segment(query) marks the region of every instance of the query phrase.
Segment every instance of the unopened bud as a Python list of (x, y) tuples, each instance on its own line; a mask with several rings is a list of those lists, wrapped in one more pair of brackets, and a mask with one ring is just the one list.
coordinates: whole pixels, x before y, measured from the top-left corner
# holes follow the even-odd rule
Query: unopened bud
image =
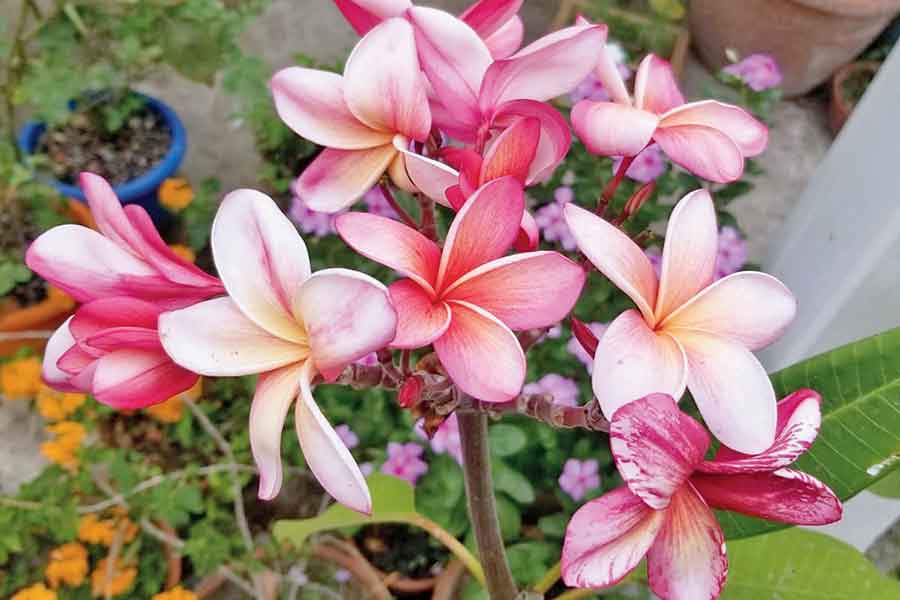
[(656, 184), (654, 180), (640, 187), (629, 199), (623, 210), (623, 221), (628, 219), (639, 211), (643, 204), (647, 201), (654, 191)]
[(588, 354), (589, 356), (594, 357), (599, 341), (593, 332), (587, 325), (576, 318), (572, 316), (571, 321), (571, 326), (573, 334), (580, 344)]
[(424, 383), (421, 377), (415, 375), (406, 379), (402, 384), (398, 392), (398, 402), (401, 407), (405, 409), (409, 409), (415, 406), (419, 403), (424, 387)]

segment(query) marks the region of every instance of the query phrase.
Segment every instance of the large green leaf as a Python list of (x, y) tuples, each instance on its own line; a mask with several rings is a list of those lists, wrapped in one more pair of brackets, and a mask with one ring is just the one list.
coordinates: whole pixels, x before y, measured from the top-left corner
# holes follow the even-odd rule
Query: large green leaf
[[(891, 471), (890, 467), (900, 456), (900, 328), (838, 348), (794, 365), (771, 376), (779, 398), (804, 386), (817, 390), (823, 397), (823, 419), (821, 431), (813, 447), (793, 466), (814, 476), (828, 484), (840, 498), (846, 500), (873, 484)], [(727, 536), (732, 539), (750, 536), (786, 527), (781, 524), (764, 521), (721, 511), (719, 517)]]
[(727, 549), (729, 560), (728, 578), (720, 600), (895, 600), (900, 597), (900, 583), (883, 575), (860, 553), (849, 545), (823, 534), (796, 528), (790, 530), (728, 543)]

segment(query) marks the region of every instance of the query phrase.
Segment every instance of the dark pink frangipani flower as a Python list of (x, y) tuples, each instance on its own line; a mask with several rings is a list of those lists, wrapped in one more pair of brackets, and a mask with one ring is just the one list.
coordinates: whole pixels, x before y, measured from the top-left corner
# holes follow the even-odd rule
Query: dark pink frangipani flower
[(617, 411), (610, 426), (610, 444), (617, 467), (626, 485), (582, 506), (573, 516), (567, 529), (562, 558), (562, 576), (567, 586), (602, 589), (621, 581), (646, 555), (648, 562), (648, 578), (651, 589), (663, 600), (690, 600), (718, 598), (728, 570), (724, 535), (711, 509), (729, 510), (765, 519), (798, 525), (824, 525), (841, 519), (842, 503), (827, 486), (810, 475), (788, 468), (815, 441), (821, 421), (819, 394), (811, 390), (799, 390), (778, 402), (778, 430), (774, 445), (762, 453), (748, 456), (723, 448), (712, 461), (703, 460), (711, 438), (698, 422), (681, 412), (670, 395), (654, 394), (628, 404)]

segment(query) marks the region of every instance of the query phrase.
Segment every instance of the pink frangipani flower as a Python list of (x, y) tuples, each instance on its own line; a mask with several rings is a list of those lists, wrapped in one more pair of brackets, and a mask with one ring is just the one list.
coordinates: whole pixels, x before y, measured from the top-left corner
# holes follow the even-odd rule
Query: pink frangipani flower
[(334, 379), (346, 365), (386, 346), (395, 335), (397, 318), (384, 286), (368, 276), (348, 269), (328, 269), (312, 274), (305, 244), (291, 223), (268, 196), (252, 190), (237, 190), (224, 198), (213, 224), (211, 243), (215, 262), (229, 295), (160, 316), (160, 331), (164, 347), (178, 364), (206, 376), (239, 376), (260, 373), (250, 412), (250, 444), (260, 472), (260, 498), (271, 499), (278, 493), (282, 482), (281, 433), (288, 409), (296, 398), (295, 421), (300, 445), (308, 465), (324, 488), (338, 501), (358, 511), (370, 512), (371, 500), (364, 478), (346, 446), (316, 405), (312, 395), (312, 379), (319, 373), (326, 381)]
[(420, 445), (413, 442), (403, 444), (395, 442), (389, 442), (387, 448), (388, 458), (381, 468), (382, 472), (405, 480), (414, 486), (418, 479), (428, 471), (428, 464), (421, 459), (424, 449)]
[(687, 386), (711, 431), (727, 446), (746, 453), (760, 452), (771, 445), (776, 428), (775, 394), (767, 374), (752, 352), (775, 341), (794, 318), (797, 303), (788, 289), (774, 277), (760, 272), (739, 272), (714, 282), (718, 235), (714, 205), (708, 192), (700, 189), (685, 196), (675, 207), (668, 225), (662, 257), (661, 275), (658, 279), (648, 257), (625, 233), (597, 216), (570, 203), (566, 208), (566, 218), (582, 252), (598, 269), (635, 302), (637, 309), (629, 309), (614, 320), (601, 338), (595, 357), (592, 378), (594, 392), (607, 419), (631, 401), (659, 391), (680, 399)]
[(779, 86), (782, 81), (782, 73), (775, 59), (771, 55), (763, 53), (755, 53), (734, 64), (726, 66), (722, 70), (741, 79), (754, 91), (761, 92)]
[(580, 395), (580, 391), (577, 383), (572, 379), (553, 373), (545, 375), (535, 382), (526, 384), (522, 389), (522, 393), (527, 394), (548, 394), (552, 396), (554, 402), (561, 405), (573, 407), (579, 404), (578, 400)]
[(619, 472), (627, 484), (584, 505), (573, 515), (566, 532), (561, 565), (564, 583), (573, 587), (606, 588), (622, 580), (646, 555), (649, 584), (654, 593), (665, 600), (692, 600), (718, 597), (727, 575), (727, 562), (724, 535), (711, 509), (728, 510), (773, 521), (799, 525), (824, 525), (841, 519), (841, 502), (826, 485), (805, 473), (788, 468), (816, 439), (821, 419), (818, 394), (808, 389), (793, 393), (778, 403), (778, 430), (773, 445), (757, 455), (741, 455), (723, 448), (712, 461), (703, 460), (711, 440), (700, 424), (680, 411), (671, 396), (656, 394), (634, 401), (616, 412), (610, 425), (610, 444)]
[(404, 19), (391, 18), (376, 26), (360, 41), (347, 61), (343, 76), (328, 72), (298, 67), (285, 68), (274, 75), (271, 86), (277, 112), (283, 121), (298, 134), (327, 148), (303, 171), (294, 186), (294, 191), (311, 209), (324, 212), (336, 212), (350, 206), (375, 184), (386, 171), (397, 186), (410, 191), (415, 191), (406, 174), (405, 160), (402, 153), (412, 140), (423, 142), (428, 138), (432, 123), (425, 83), (421, 75), (412, 28)]
[(613, 64), (602, 56), (596, 73), (611, 97), (611, 102), (581, 101), (572, 109), (571, 118), (576, 133), (592, 153), (604, 156), (636, 156), (654, 140), (672, 161), (704, 179), (721, 183), (735, 181), (743, 174), (745, 158), (759, 155), (767, 146), (768, 134), (767, 127), (741, 108), (712, 100), (685, 103), (669, 63), (653, 55), (648, 55), (640, 64), (635, 77), (634, 99), (628, 94), (624, 82)]
[(316, 211), (309, 208), (300, 196), (294, 194), (289, 212), (291, 219), (295, 222), (302, 233), (311, 235), (315, 237), (324, 237), (335, 233), (334, 224), (334, 214)]
[(600, 485), (599, 465), (597, 460), (593, 459), (582, 461), (575, 459), (568, 459), (564, 465), (564, 469), (558, 480), (561, 489), (569, 495), (573, 500), (578, 501), (582, 500), (588, 492), (599, 487)]
[(399, 318), (396, 336), (390, 345), (395, 348), (418, 348), (432, 344), (449, 377), (464, 392), (485, 402), (503, 402), (518, 395), (525, 378), (525, 356), (513, 331), (549, 326), (561, 320), (572, 308), (586, 279), (582, 268), (559, 253), (542, 251), (504, 256), (516, 238), (524, 209), (524, 196), (520, 183), (510, 176), (491, 181), (473, 194), (459, 210), (449, 229), (443, 250), (422, 234), (394, 220), (363, 213), (349, 213), (339, 216), (336, 223), (341, 238), (359, 253), (407, 276), (389, 286), (391, 297)]

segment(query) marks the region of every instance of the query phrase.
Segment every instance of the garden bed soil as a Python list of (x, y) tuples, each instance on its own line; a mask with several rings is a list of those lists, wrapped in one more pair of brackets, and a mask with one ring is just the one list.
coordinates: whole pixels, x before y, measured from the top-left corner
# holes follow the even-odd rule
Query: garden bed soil
[(379, 570), (387, 574), (396, 573), (411, 579), (427, 579), (437, 575), (441, 567), (448, 559), (447, 553), (442, 549), (434, 545), (426, 532), (403, 525), (381, 524), (363, 527), (354, 539), (362, 554)]
[(145, 174), (165, 156), (171, 146), (171, 134), (160, 116), (148, 109), (141, 109), (126, 119), (121, 128), (112, 134), (104, 130), (98, 118), (92, 118), (88, 113), (75, 112), (66, 124), (48, 129), (40, 138), (37, 151), (48, 156), (53, 177), (64, 183), (76, 185), (79, 172), (88, 171), (100, 175), (116, 186)]

